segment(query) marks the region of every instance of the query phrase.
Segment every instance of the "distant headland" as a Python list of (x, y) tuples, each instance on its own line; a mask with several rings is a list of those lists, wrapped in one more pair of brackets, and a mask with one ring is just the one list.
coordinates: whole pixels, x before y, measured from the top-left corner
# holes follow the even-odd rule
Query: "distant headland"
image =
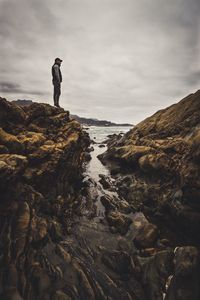
[[(87, 118), (81, 117), (77, 115), (70, 114), (71, 118), (75, 119), (76, 120), (83, 125), (90, 126), (105, 126), (109, 127), (120, 126), (128, 126), (132, 127), (133, 125), (134, 124), (124, 123), (115, 123), (110, 121), (104, 120), (100, 120), (92, 118)], [(28, 100), (22, 99), (24, 100), (19, 99), (11, 102), (21, 106), (25, 106), (30, 105), (34, 103), (32, 100)]]

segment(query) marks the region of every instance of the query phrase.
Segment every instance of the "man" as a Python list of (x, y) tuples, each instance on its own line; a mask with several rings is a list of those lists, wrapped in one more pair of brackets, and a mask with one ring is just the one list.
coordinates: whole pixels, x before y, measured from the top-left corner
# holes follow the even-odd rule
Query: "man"
[(53, 96), (54, 102), (54, 106), (59, 107), (59, 99), (61, 92), (61, 88), (62, 76), (60, 68), (62, 61), (60, 58), (56, 58), (55, 61), (54, 65), (52, 67), (52, 80), (54, 87), (54, 92)]

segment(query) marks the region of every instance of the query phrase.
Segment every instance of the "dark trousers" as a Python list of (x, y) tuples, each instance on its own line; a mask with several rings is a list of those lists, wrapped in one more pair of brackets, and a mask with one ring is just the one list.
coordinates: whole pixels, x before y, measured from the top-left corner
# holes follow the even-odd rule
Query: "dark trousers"
[(54, 106), (58, 106), (59, 108), (59, 98), (61, 94), (61, 85), (58, 83), (53, 83), (54, 87), (53, 99), (54, 101)]

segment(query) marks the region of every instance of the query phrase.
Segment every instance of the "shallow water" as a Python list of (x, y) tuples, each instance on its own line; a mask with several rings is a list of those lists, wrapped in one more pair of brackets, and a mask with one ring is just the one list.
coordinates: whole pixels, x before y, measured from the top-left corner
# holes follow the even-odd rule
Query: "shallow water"
[(108, 168), (102, 164), (100, 160), (96, 157), (100, 154), (106, 151), (107, 148), (105, 143), (105, 147), (99, 147), (108, 137), (108, 135), (121, 133), (123, 134), (127, 132), (127, 131), (131, 129), (130, 127), (100, 127), (92, 126), (87, 129), (87, 130), (90, 136), (90, 138), (96, 142), (97, 143), (92, 145), (93, 149), (95, 150), (90, 153), (91, 155), (91, 159), (88, 164), (86, 168), (85, 174), (86, 178), (92, 178), (94, 181), (96, 185), (91, 185), (90, 189), (95, 189), (97, 193), (98, 194), (96, 203), (97, 211), (97, 216), (103, 216), (105, 211), (104, 207), (101, 202), (100, 200), (101, 196), (106, 195), (113, 196), (117, 197), (118, 196), (116, 192), (112, 192), (104, 189), (102, 185), (99, 182), (99, 178), (100, 180), (99, 174), (102, 174), (106, 176), (110, 176), (110, 173)]
[(122, 133), (123, 134), (130, 130), (132, 128), (130, 127), (100, 127), (92, 126), (87, 129), (91, 139), (95, 141), (97, 144), (92, 145), (94, 149), (95, 150), (91, 152), (91, 156), (92, 158), (87, 167), (87, 169), (86, 173), (92, 178), (96, 181), (98, 182), (99, 178), (99, 174), (108, 175), (109, 175), (109, 171), (107, 167), (103, 165), (97, 157), (100, 154), (106, 151), (106, 145), (102, 149), (98, 146), (104, 142), (108, 137), (108, 135), (117, 134)]

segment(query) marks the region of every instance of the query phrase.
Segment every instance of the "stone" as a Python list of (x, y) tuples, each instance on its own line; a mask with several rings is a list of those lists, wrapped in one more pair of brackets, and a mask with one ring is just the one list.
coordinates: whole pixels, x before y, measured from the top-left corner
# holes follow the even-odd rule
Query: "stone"
[(107, 218), (107, 219), (109, 226), (114, 226), (120, 234), (125, 235), (127, 233), (132, 222), (131, 218), (128, 217), (117, 211), (112, 211), (108, 213)]
[(11, 149), (9, 150), (13, 153), (19, 154), (22, 153), (24, 148), (22, 144), (17, 137), (11, 134), (6, 132), (6, 131), (1, 128), (0, 129), (0, 143), (4, 146), (8, 148), (6, 149)]
[(139, 160), (139, 165), (142, 171), (146, 172), (150, 172), (149, 173), (153, 171), (156, 172), (169, 172), (170, 170), (171, 163), (170, 159), (167, 155), (163, 153), (158, 153), (160, 154), (149, 154), (142, 156)]
[(124, 274), (129, 274), (134, 273), (134, 267), (135, 269), (134, 263), (131, 257), (127, 252), (123, 251), (114, 251), (110, 252), (108, 251), (104, 253), (103, 252), (102, 258), (101, 258), (104, 264), (109, 268), (120, 275), (120, 276)]
[(148, 248), (154, 246), (155, 243), (157, 239), (158, 235), (158, 229), (156, 225), (149, 223), (148, 223), (141, 227), (141, 228), (136, 236), (133, 241), (136, 246), (140, 248)]
[(143, 213), (136, 213), (134, 216), (133, 222), (133, 226), (135, 234), (133, 241), (135, 245), (139, 248), (151, 248), (155, 243), (158, 237), (158, 230), (157, 226), (149, 222), (146, 218)]
[(71, 300), (72, 298), (71, 297), (67, 295), (63, 292), (59, 290), (57, 291), (56, 292), (52, 297), (52, 300)]
[(175, 254), (174, 261), (175, 267), (173, 275), (168, 287), (165, 299), (168, 300), (182, 300), (191, 299), (198, 300), (200, 296), (199, 277), (199, 252), (196, 247), (190, 246), (183, 247), (179, 247), (175, 250)]

